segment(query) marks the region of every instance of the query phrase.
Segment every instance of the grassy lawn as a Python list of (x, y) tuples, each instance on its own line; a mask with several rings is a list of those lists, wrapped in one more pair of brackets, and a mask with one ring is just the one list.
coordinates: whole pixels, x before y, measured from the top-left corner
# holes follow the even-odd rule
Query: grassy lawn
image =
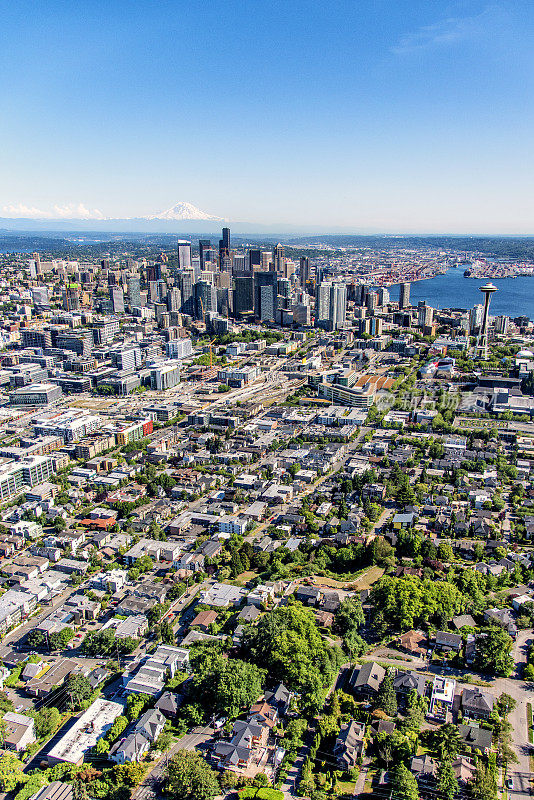
[(532, 704), (527, 702), (527, 724), (528, 738), (530, 743), (533, 743), (532, 716)]
[(381, 578), (385, 571), (383, 567), (373, 566), (363, 575), (351, 584), (350, 589), (368, 589)]
[(352, 580), (347, 581), (337, 580), (332, 578), (315, 575), (311, 577), (314, 583), (320, 586), (325, 586), (337, 589), (358, 590), (370, 588), (384, 573), (384, 567), (373, 566), (360, 576)]
[(336, 791), (339, 795), (343, 795), (352, 796), (354, 793), (356, 782), (354, 781), (338, 781), (336, 785)]
[(239, 587), (243, 587), (251, 580), (256, 577), (257, 577), (257, 573), (253, 571), (246, 571), (237, 576), (235, 579), (226, 581), (224, 582)]

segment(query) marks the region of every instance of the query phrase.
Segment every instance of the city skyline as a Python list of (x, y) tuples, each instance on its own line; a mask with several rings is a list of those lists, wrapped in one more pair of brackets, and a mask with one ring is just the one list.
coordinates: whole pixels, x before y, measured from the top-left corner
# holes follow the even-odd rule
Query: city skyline
[(207, 11), (178, 2), (134, 4), (90, 2), (81, 9), (51, 1), (36, 9), (23, 2), (3, 12), (3, 178), (0, 196), (0, 217), (112, 219), (149, 216), (183, 199), (216, 218), (277, 226), (341, 228), (358, 232), (434, 232), (522, 234), (532, 233), (532, 117), (528, 88), (534, 64), (529, 43), (534, 23), (534, 10), (525, 2), (452, 1), (444, 5), (433, 0), (392, 4), (339, 2), (327, 8), (307, 2), (273, 3), (253, 7), (241, 2), (221, 3), (216, 0)]

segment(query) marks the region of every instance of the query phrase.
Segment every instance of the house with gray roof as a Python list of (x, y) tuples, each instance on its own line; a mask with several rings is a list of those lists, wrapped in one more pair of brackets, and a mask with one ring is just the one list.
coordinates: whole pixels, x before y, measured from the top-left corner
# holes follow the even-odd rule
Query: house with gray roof
[(380, 685), (386, 674), (386, 670), (381, 666), (374, 662), (369, 662), (362, 665), (361, 667), (354, 670), (349, 680), (350, 686), (355, 693), (366, 696), (373, 696), (378, 692)]
[(494, 696), (488, 692), (482, 691), (479, 687), (463, 689), (461, 703), (464, 716), (484, 719), (488, 719), (493, 711), (494, 703)]

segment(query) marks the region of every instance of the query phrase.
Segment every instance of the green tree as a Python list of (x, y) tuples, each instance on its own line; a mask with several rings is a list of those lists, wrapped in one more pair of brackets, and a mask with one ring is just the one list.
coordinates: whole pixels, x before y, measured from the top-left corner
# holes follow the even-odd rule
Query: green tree
[(511, 637), (507, 634), (505, 630), (497, 626), (491, 626), (482, 630), (487, 635), (477, 638), (477, 650), (476, 661), (478, 668), (482, 671), (504, 676), (509, 676), (512, 672), (514, 667), (514, 663), (511, 651), (513, 644)]
[(393, 674), (388, 670), (380, 686), (377, 698), (376, 707), (383, 710), (387, 715), (392, 717), (396, 716), (398, 712), (396, 695), (393, 684)]
[(243, 643), (244, 650), (255, 663), (268, 670), (270, 677), (274, 680), (283, 681), (288, 688), (298, 691), (303, 695), (309, 694), (314, 705), (318, 697), (317, 692), (329, 685), (342, 662), (342, 654), (340, 650), (329, 645), (322, 637), (317, 627), (313, 613), (310, 609), (304, 608), (298, 603), (277, 608), (263, 615), (259, 620), (258, 624), (247, 631)]
[(166, 769), (166, 786), (168, 791), (175, 800), (209, 800), (219, 793), (220, 789), (219, 782), (216, 774), (206, 762), (200, 753), (194, 750), (190, 751), (181, 749), (170, 760)]
[(17, 756), (11, 753), (4, 752), (0, 759), (0, 789), (5, 792), (11, 791), (16, 787), (17, 783), (22, 780), (24, 764)]
[(228, 659), (217, 653), (202, 660), (196, 660), (193, 682), (195, 696), (199, 698), (205, 706), (218, 712), (225, 712), (227, 716), (233, 717), (238, 715), (243, 708), (253, 703), (261, 693), (265, 672), (254, 665), (238, 659)]
[(82, 675), (71, 675), (67, 683), (66, 690), (69, 707), (73, 710), (81, 708), (85, 700), (89, 699), (92, 692), (92, 688), (88, 679)]
[(460, 734), (457, 726), (450, 723), (446, 723), (435, 732), (434, 736), (437, 746), (438, 753), (441, 760), (454, 760), (458, 753), (461, 741)]
[(50, 736), (57, 728), (61, 719), (61, 715), (57, 708), (53, 707), (45, 707), (33, 713), (35, 733), (37, 739)]
[(476, 768), (476, 775), (469, 788), (473, 800), (497, 800), (497, 787), (495, 778), (492, 770), (484, 765), (479, 758)]
[(419, 800), (419, 792), (417, 782), (414, 776), (402, 762), (396, 766), (393, 776), (393, 786), (394, 794), (404, 800)]
[(459, 788), (458, 782), (455, 776), (454, 770), (450, 759), (445, 759), (440, 761), (438, 768), (436, 789), (439, 794), (449, 800), (453, 800)]
[(450, 562), (453, 557), (453, 553), (452, 546), (447, 542), (440, 542), (438, 546), (437, 554), (439, 559), (443, 561)]

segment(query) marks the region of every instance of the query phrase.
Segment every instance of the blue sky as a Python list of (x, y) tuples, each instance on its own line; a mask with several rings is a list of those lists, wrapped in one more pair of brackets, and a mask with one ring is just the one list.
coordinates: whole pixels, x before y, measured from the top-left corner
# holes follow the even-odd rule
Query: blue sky
[(3, 5), (0, 17), (2, 44), (0, 51), (1, 149), (0, 214), (18, 215), (20, 206), (66, 216), (79, 207), (113, 217), (146, 215), (187, 200), (209, 213), (250, 222), (350, 228), (356, 231), (421, 231), (534, 233), (533, 4), (524, 0), (440, 2), (433, 0), (331, 0), (327, 3), (305, 0), (279, 0), (95, 1), (19, 0)]

